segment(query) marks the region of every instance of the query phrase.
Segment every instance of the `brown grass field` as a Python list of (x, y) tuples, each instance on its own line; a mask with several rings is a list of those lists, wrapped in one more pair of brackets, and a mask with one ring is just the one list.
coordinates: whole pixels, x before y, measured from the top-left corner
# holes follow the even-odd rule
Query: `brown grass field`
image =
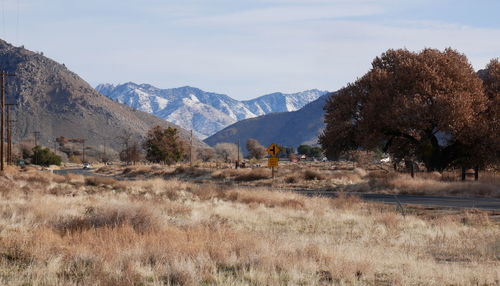
[(437, 172), (431, 173), (422, 172), (416, 174), (416, 178), (411, 178), (409, 174), (394, 172), (390, 166), (374, 165), (357, 168), (351, 163), (334, 163), (308, 162), (307, 163), (295, 164), (286, 163), (277, 170), (275, 179), (271, 179), (271, 172), (269, 168), (263, 168), (231, 169), (229, 165), (221, 169), (213, 168), (213, 166), (203, 165), (193, 167), (177, 166), (172, 167), (156, 165), (116, 166), (103, 166), (95, 172), (100, 175), (121, 177), (126, 179), (175, 178), (191, 182), (201, 183), (256, 187), (266, 187), (281, 190), (329, 190), (339, 192), (364, 192), (394, 194), (431, 195), (470, 197), (481, 197), (500, 198), (500, 173), (492, 170), (480, 173), (480, 180), (476, 182), (470, 178), (465, 182), (460, 181), (458, 171), (448, 171), (441, 174)]
[(463, 183), (446, 181), (436, 177), (420, 178), (411, 181), (402, 174), (393, 178), (361, 170), (342, 171), (311, 166), (307, 170), (292, 167), (282, 170), (273, 182), (267, 169), (241, 170), (151, 166), (118, 167), (108, 166), (96, 171), (102, 175), (114, 175), (128, 180), (119, 180), (109, 177), (60, 176), (34, 170), (21, 172), (11, 169), (0, 176), (0, 285), (500, 285), (500, 225), (488, 212), (474, 211), (435, 212), (417, 211), (403, 217), (393, 206), (363, 202), (355, 197), (313, 198), (276, 190), (285, 187), (323, 188), (331, 184), (338, 190), (374, 189), (390, 192), (410, 192), (414, 189), (428, 193), (457, 191), (455, 195), (468, 191), (479, 194), (483, 184), (497, 187), (490, 193), (482, 192), (482, 196), (497, 195), (498, 185), (495, 176), (485, 181)]

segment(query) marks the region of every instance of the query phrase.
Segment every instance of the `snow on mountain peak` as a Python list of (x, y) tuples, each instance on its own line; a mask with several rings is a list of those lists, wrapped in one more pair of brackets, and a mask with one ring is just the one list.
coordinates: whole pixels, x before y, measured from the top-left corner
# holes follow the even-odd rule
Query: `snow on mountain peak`
[(187, 86), (171, 89), (160, 89), (148, 84), (142, 84), (138, 85), (132, 82), (115, 86), (111, 84), (100, 84), (96, 88), (100, 93), (112, 99), (142, 111), (146, 111), (189, 130), (193, 130), (198, 137), (203, 139), (240, 120), (276, 112), (296, 111), (306, 105), (328, 92), (315, 89), (292, 94), (275, 93), (264, 95), (254, 99), (245, 101), (238, 101), (226, 95), (206, 92), (197, 88)]

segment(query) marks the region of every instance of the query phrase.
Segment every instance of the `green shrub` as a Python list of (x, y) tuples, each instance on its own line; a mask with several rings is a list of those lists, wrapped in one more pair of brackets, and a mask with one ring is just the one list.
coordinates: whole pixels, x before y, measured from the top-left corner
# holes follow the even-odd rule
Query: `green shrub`
[(32, 149), (33, 153), (31, 156), (31, 163), (38, 165), (47, 166), (52, 165), (56, 165), (60, 166), (61, 164), (61, 157), (57, 155), (51, 151), (47, 148), (44, 148), (40, 146), (36, 146)]

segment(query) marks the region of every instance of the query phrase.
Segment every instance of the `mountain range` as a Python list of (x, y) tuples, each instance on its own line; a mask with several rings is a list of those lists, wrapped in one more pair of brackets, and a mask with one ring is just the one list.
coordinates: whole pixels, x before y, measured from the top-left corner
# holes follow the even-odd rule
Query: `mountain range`
[(274, 113), (240, 121), (232, 125), (205, 139), (204, 142), (211, 146), (215, 146), (217, 143), (228, 142), (234, 143), (239, 141), (244, 145), (249, 138), (255, 139), (265, 146), (275, 143), (284, 146), (288, 146), (297, 148), (298, 145), (303, 144), (316, 145), (318, 136), (324, 128), (324, 112), (323, 107), (330, 96), (334, 96), (335, 93), (324, 95), (300, 109), (292, 112), (286, 112)]
[[(138, 111), (114, 101), (102, 95), (93, 88), (76, 74), (67, 69), (64, 64), (60, 64), (38, 53), (30, 51), (21, 47), (15, 47), (0, 39), (0, 66), (4, 71), (16, 75), (7, 79), (7, 92), (6, 99), (7, 103), (17, 103), (12, 109), (12, 116), (16, 120), (13, 125), (14, 135), (14, 142), (34, 139), (35, 132), (39, 132), (38, 141), (46, 146), (52, 146), (55, 138), (61, 136), (72, 138), (82, 138), (86, 140), (86, 145), (98, 146), (104, 144), (104, 140), (108, 138), (108, 146), (118, 151), (123, 148), (118, 138), (126, 134), (137, 141), (144, 137), (148, 130), (156, 125), (177, 127), (180, 131), (180, 136), (186, 140), (189, 138), (189, 133), (175, 125), (145, 112)], [(195, 140), (195, 145), (206, 146), (202, 141)]]
[(178, 125), (187, 130), (193, 130), (196, 135), (202, 139), (212, 135), (226, 127), (241, 120), (277, 112), (296, 111), (328, 92), (315, 89), (292, 94), (274, 93), (262, 96), (251, 100), (241, 101), (236, 100), (226, 95), (209, 92), (196, 88), (188, 86), (170, 89), (161, 89), (148, 84), (137, 84), (130, 82), (121, 85), (101, 84), (96, 87), (97, 91), (111, 99), (129, 106), (135, 109), (153, 114), (161, 118)]

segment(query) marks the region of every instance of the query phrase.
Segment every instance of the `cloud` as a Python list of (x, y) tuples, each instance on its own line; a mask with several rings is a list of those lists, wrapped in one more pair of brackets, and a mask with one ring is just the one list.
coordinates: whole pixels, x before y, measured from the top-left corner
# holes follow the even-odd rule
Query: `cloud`
[(329, 4), (327, 5), (303, 5), (283, 6), (254, 9), (212, 16), (187, 19), (181, 21), (181, 23), (187, 24), (220, 26), (223, 25), (267, 25), (279, 23), (299, 22), (303, 21), (323, 19), (329, 19), (364, 16), (378, 14), (384, 10), (374, 5), (367, 5), (360, 7), (349, 5), (335, 5)]

